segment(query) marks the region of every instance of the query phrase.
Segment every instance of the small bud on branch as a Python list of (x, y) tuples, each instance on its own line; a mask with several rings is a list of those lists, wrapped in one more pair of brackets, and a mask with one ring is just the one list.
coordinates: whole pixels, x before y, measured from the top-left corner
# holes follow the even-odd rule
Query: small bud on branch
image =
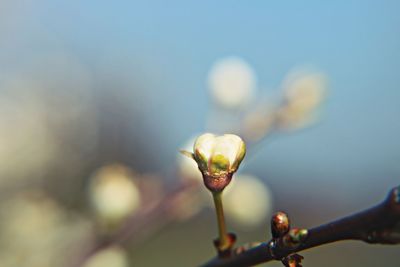
[[(293, 255), (297, 252), (314, 247), (342, 240), (359, 240), (369, 243), (392, 244), (400, 244), (400, 185), (390, 191), (387, 198), (380, 204), (366, 210), (320, 226), (307, 230), (305, 229), (290, 231), (282, 237), (274, 238), (270, 242), (263, 243), (258, 246), (234, 255), (228, 258), (216, 258), (202, 265), (204, 267), (227, 267), (250, 266), (274, 260), (283, 260), (283, 264), (293, 264), (293, 257), (287, 257)], [(289, 240), (299, 242), (295, 247)], [(273, 218), (273, 223), (277, 220)], [(299, 260), (296, 264), (299, 266)]]

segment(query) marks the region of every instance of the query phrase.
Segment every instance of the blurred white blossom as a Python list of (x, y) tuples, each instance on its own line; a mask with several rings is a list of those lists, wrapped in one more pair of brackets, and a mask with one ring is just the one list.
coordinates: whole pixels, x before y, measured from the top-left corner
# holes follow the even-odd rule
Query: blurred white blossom
[(89, 190), (91, 203), (97, 214), (101, 218), (112, 223), (120, 221), (136, 211), (140, 207), (141, 199), (139, 190), (134, 182), (134, 176), (131, 170), (123, 165), (114, 164), (101, 167), (91, 178), (90, 186)]
[(0, 211), (0, 266), (15, 267), (39, 267), (70, 266), (80, 247), (89, 244), (85, 244), (92, 236), (92, 228), (90, 223), (85, 219), (75, 214), (64, 209), (58, 204), (44, 193), (36, 190), (32, 190), (19, 193), (11, 198), (1, 202)]
[[(193, 183), (198, 185), (193, 188), (191, 188), (181, 193), (175, 198), (173, 206), (172, 215), (176, 219), (180, 221), (188, 220), (196, 215), (200, 212), (211, 203), (209, 194), (207, 190), (199, 190), (198, 186), (203, 186), (203, 178), (201, 173), (196, 162), (191, 158), (178, 154), (178, 171), (180, 176), (184, 183)], [(200, 135), (194, 135), (182, 146), (183, 150), (188, 151), (192, 151), (196, 138)]]
[(83, 266), (84, 267), (129, 267), (128, 255), (127, 255), (126, 251), (121, 248), (122, 247), (113, 246), (102, 250), (91, 256)]
[[(2, 184), (9, 184), (25, 178), (33, 177), (55, 157), (55, 152), (56, 146), (54, 137), (49, 130), (46, 119), (46, 109), (45, 105), (38, 95), (30, 90), (34, 91), (38, 89), (33, 86), (29, 86), (21, 82), (8, 84), (3, 88), (2, 95), (0, 95), (0, 131), (1, 135), (0, 142), (0, 160), (2, 163), (0, 166), (0, 177)], [(13, 176), (13, 180), (8, 178)]]
[(15, 69), (12, 68), (1, 76), (0, 91), (0, 163), (0, 184), (7, 186), (41, 180), (44, 172), (52, 165), (57, 163), (61, 158), (66, 171), (71, 176), (83, 164), (81, 155), (92, 151), (97, 143), (97, 126), (92, 91), (92, 78), (91, 73), (81, 61), (72, 54), (61, 52), (47, 52), (28, 58)]
[(266, 224), (268, 221), (267, 217), (272, 214), (272, 201), (273, 201), (271, 192), (267, 186), (257, 177), (251, 175), (237, 174), (232, 180), (231, 185), (226, 188), (226, 192), (224, 192), (224, 210), (229, 220), (241, 227), (240, 230), (250, 230), (262, 224)]
[(265, 137), (268, 134), (274, 130), (275, 119), (275, 111), (276, 105), (273, 103), (265, 101), (259, 104), (245, 115), (243, 119), (242, 128), (242, 133), (245, 139), (254, 142), (258, 141)]
[[(188, 157), (183, 156), (179, 153), (177, 157), (178, 165), (178, 171), (180, 176), (184, 181), (188, 180), (190, 181), (202, 183), (202, 176), (197, 164), (194, 160)], [(191, 137), (182, 147), (184, 151), (192, 151), (194, 143), (198, 135)]]
[(256, 77), (254, 71), (248, 63), (239, 57), (226, 57), (215, 62), (210, 71), (208, 77), (208, 84), (212, 97), (217, 104), (225, 108), (240, 108), (248, 104), (252, 98), (256, 88)]
[(315, 119), (317, 114), (317, 110), (323, 101), (326, 93), (326, 79), (322, 74), (310, 72), (294, 72), (287, 77), (283, 85), (284, 95), (284, 103), (278, 111), (278, 120), (280, 128), (289, 129), (294, 129), (302, 127), (312, 123)]

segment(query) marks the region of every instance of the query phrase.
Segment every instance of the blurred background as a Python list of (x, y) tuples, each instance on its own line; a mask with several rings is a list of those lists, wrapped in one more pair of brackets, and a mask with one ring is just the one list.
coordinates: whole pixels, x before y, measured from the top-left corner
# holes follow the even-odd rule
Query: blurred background
[[(240, 243), (269, 240), (269, 217), (273, 211), (282, 210), (288, 212), (296, 226), (312, 227), (370, 206), (382, 200), (388, 190), (400, 182), (400, 104), (400, 30), (399, 1), (254, 1), (250, 2), (212, 1), (189, 2), (185, 1), (111, 1), (1, 0), (0, 9), (0, 267), (82, 266), (86, 267), (169, 266), (196, 266), (215, 255), (212, 242), (217, 232), (211, 197), (201, 185), (201, 178), (193, 162), (177, 154), (180, 149), (191, 149), (195, 136), (208, 131), (219, 133), (229, 132), (241, 135), (249, 145), (248, 153), (224, 200), (229, 229), (237, 233)], [(303, 253), (305, 266), (393, 266), (398, 264), (399, 247), (371, 245), (351, 241), (324, 246)], [(277, 262), (265, 266), (281, 266)]]

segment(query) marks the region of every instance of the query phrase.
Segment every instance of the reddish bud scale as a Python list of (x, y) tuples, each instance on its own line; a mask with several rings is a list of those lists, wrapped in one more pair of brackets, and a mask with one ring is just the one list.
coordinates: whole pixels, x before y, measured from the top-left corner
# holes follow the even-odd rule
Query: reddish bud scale
[(216, 176), (214, 176), (203, 174), (203, 180), (206, 187), (212, 192), (220, 192), (231, 182), (232, 176), (234, 174), (229, 173), (225, 173), (227, 174)]
[(272, 216), (271, 223), (271, 229), (272, 235), (275, 239), (276, 238), (280, 237), (286, 234), (290, 229), (290, 222), (287, 214), (283, 212), (277, 212)]

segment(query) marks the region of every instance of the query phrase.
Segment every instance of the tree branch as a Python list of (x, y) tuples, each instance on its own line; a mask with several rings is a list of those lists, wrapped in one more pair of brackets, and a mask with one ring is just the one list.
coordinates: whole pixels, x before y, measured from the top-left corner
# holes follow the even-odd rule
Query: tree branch
[(400, 185), (390, 191), (386, 199), (378, 205), (358, 213), (343, 218), (308, 230), (306, 237), (297, 244), (287, 241), (289, 233), (284, 236), (278, 238), (274, 238), (268, 242), (246, 250), (241, 250), (235, 254), (228, 258), (215, 258), (208, 262), (202, 265), (202, 267), (225, 267), (250, 266), (274, 260), (282, 260), (286, 257), (294, 253), (314, 247), (342, 240), (359, 240), (369, 243), (392, 244), (400, 244)]

